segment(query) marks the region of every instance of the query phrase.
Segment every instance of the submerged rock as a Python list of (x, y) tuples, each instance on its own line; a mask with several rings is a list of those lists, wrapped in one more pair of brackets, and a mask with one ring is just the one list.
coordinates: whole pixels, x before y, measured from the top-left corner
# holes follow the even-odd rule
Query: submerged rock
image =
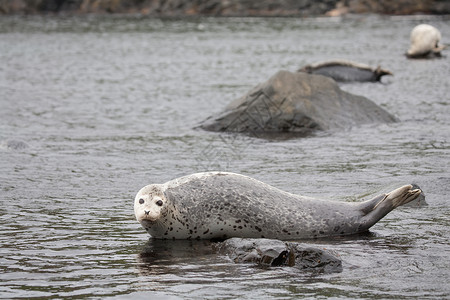
[(354, 62), (351, 61), (337, 60), (330, 61), (307, 65), (298, 70), (300, 72), (304, 72), (312, 74), (322, 75), (330, 77), (339, 82), (373, 82), (380, 81), (382, 76), (389, 75), (393, 75), (390, 71), (380, 68), (382, 67), (373, 68), (367, 65)]
[(294, 267), (302, 270), (323, 273), (342, 272), (342, 262), (337, 255), (329, 251), (317, 248), (310, 247), (294, 242), (284, 242), (279, 240), (269, 239), (232, 238), (231, 238), (220, 243), (216, 247), (218, 252), (227, 255), (236, 263), (253, 263), (260, 267), (266, 267), (283, 266)]
[(273, 137), (278, 135), (301, 136), (309, 135), (318, 130), (336, 130), (349, 128), (353, 126), (368, 123), (384, 123), (395, 122), (396, 118), (367, 98), (351, 94), (340, 89), (336, 82), (330, 78), (319, 75), (313, 75), (305, 73), (294, 73), (286, 71), (279, 71), (266, 82), (257, 86), (244, 96), (229, 104), (224, 111), (203, 121), (198, 127), (208, 131), (223, 132), (237, 132), (259, 137)]

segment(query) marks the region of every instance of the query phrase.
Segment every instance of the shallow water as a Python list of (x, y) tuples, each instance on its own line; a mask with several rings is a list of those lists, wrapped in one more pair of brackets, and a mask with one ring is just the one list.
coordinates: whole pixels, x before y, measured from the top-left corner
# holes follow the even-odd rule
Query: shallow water
[[(251, 18), (164, 20), (135, 17), (88, 16), (78, 17), (0, 17), (0, 204), (0, 298), (41, 297), (148, 297), (166, 299), (193, 298), (361, 298), (450, 299), (450, 236), (449, 232), (450, 216), (450, 61), (448, 57), (431, 60), (407, 60), (403, 55), (409, 45), (409, 32), (417, 23), (428, 22), (441, 30), (444, 43), (449, 43), (450, 21), (449, 17), (394, 17), (358, 16), (341, 19)], [(359, 201), (408, 183), (417, 183), (424, 191), (429, 206), (399, 208), (375, 225), (369, 235), (304, 242), (338, 252), (343, 260), (343, 272), (332, 274), (309, 274), (290, 268), (260, 269), (246, 265), (236, 265), (225, 257), (212, 254), (209, 242), (152, 242), (133, 216), (133, 196), (144, 185), (163, 182), (183, 175), (206, 170), (231, 171), (248, 175), (287, 191), (320, 198), (331, 198), (342, 201)], [(294, 71), (303, 65), (333, 58), (349, 59), (375, 66), (380, 65), (394, 73), (394, 77), (384, 77), (382, 83), (343, 84), (342, 89), (367, 97), (397, 116), (401, 122), (387, 125), (366, 125), (343, 132), (323, 133), (313, 137), (287, 140), (266, 140), (194, 130), (196, 124), (282, 69)]]

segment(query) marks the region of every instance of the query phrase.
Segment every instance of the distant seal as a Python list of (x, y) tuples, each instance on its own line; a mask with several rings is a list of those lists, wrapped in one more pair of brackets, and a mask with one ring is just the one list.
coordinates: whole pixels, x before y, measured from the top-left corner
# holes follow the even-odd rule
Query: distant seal
[(16, 150), (20, 151), (29, 148), (29, 145), (25, 142), (21, 140), (20, 140), (10, 139), (12, 140), (7, 140), (0, 142), (0, 149), (11, 150)]
[(441, 39), (441, 34), (439, 30), (432, 26), (427, 24), (420, 24), (413, 28), (411, 32), (410, 39), (411, 44), (406, 54), (408, 58), (422, 58), (427, 57), (440, 56), (442, 50), (446, 47), (442, 45), (438, 45)]
[(380, 81), (382, 76), (387, 75), (393, 75), (390, 71), (380, 68), (382, 67), (373, 68), (367, 65), (345, 60), (333, 60), (329, 61), (323, 62), (307, 65), (298, 70), (298, 72), (304, 72), (306, 73), (322, 75), (333, 78), (335, 81), (342, 82), (373, 82)]
[(417, 198), (421, 194), (421, 189), (413, 189), (412, 185), (403, 186), (391, 192), (360, 203), (320, 200), (288, 193), (256, 180), (239, 174), (220, 172), (207, 172), (194, 174), (169, 181), (163, 184), (153, 184), (143, 187), (135, 196), (134, 209), (136, 218), (151, 236), (158, 239), (224, 239), (232, 237), (255, 238), (272, 238), (284, 240), (300, 239), (353, 234), (366, 231), (373, 225), (393, 209)]

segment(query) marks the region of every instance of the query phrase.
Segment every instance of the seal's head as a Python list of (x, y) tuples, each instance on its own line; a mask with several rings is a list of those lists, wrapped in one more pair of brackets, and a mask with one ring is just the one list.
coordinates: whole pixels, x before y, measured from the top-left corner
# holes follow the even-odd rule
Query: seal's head
[(389, 75), (393, 76), (393, 72), (392, 74), (390, 71), (383, 69), (379, 66), (373, 71), (376, 77), (376, 80), (379, 81), (380, 81), (382, 76)]
[(152, 223), (158, 221), (164, 214), (167, 209), (167, 200), (162, 190), (162, 186), (158, 184), (152, 184), (144, 187), (138, 192), (135, 198), (134, 207), (135, 215), (137, 220), (143, 225), (146, 223)]

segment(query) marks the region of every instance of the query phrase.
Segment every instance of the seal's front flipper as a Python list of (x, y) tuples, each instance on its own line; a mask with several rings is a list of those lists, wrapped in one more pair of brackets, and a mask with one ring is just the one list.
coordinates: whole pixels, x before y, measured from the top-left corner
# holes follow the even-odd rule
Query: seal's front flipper
[[(367, 214), (361, 219), (361, 224), (359, 228), (359, 232), (366, 231), (377, 222), (391, 211), (397, 207), (405, 204), (415, 199), (420, 195), (422, 191), (418, 188), (414, 188), (413, 185), (405, 185), (388, 193), (384, 195), (379, 196), (367, 202), (367, 203), (362, 209), (362, 211)], [(369, 210), (371, 205), (374, 204), (373, 209)], [(380, 200), (376, 204), (375, 203), (376, 200)]]

